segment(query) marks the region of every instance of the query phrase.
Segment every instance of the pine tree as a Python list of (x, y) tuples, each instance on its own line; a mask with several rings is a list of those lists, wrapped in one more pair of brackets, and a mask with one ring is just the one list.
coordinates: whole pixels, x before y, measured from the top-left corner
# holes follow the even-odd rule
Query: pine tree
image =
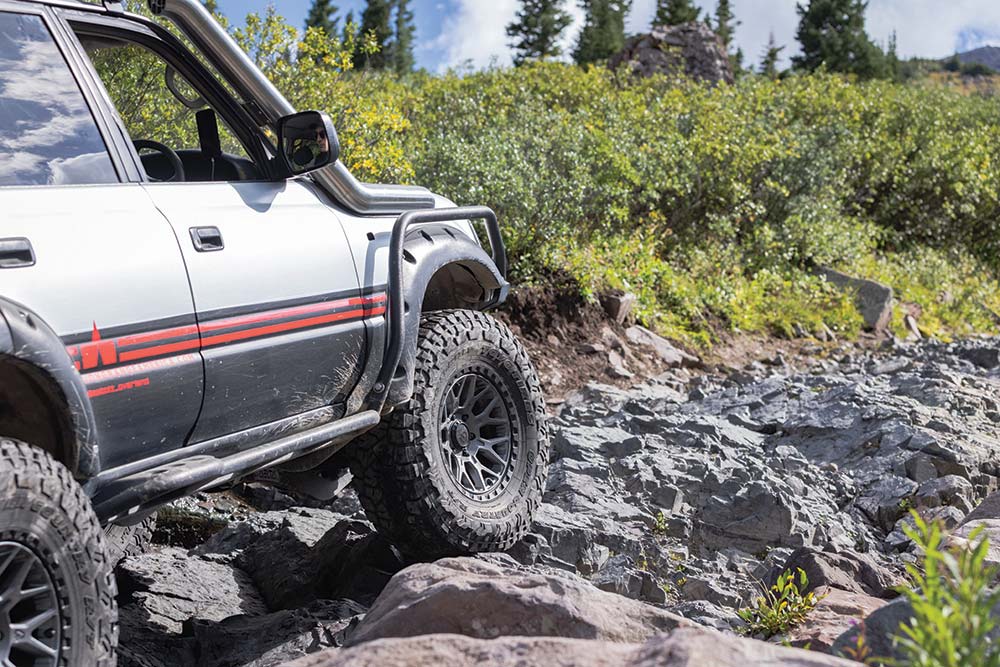
[(394, 0), (394, 38), (389, 50), (389, 59), (392, 69), (399, 74), (406, 74), (413, 70), (415, 62), (413, 51), (413, 43), (415, 31), (413, 12), (409, 8), (409, 0)]
[(678, 25), (699, 20), (700, 9), (693, 4), (691, 0), (657, 0), (657, 7), (653, 25), (667, 26)]
[(367, 40), (371, 35), (377, 50), (373, 53), (365, 53), (360, 47), (354, 56), (354, 63), (356, 68), (367, 67), (373, 69), (385, 69), (388, 65), (387, 48), (390, 44), (390, 40), (392, 36), (391, 19), (392, 0), (367, 0), (367, 5), (362, 13), (359, 34), (359, 40)]
[(339, 18), (337, 16), (339, 9), (329, 0), (313, 0), (305, 21), (305, 28), (319, 28), (323, 29), (328, 37), (334, 37), (337, 35)]
[(765, 76), (771, 79), (777, 79), (779, 75), (778, 64), (781, 52), (787, 47), (783, 46), (778, 46), (773, 32), (771, 31), (768, 43), (762, 55), (760, 66), (760, 73)]
[(625, 21), (630, 10), (632, 0), (581, 0), (580, 6), (585, 12), (585, 20), (573, 52), (574, 61), (581, 65), (605, 61), (623, 48), (625, 40)]
[(543, 60), (561, 55), (562, 51), (559, 41), (563, 33), (572, 22), (572, 18), (563, 8), (563, 0), (521, 0), (521, 7), (514, 20), (506, 29), (507, 36), (511, 39), (510, 46), (515, 50), (514, 63), (519, 65), (532, 60)]
[(715, 16), (714, 30), (722, 42), (728, 54), (730, 51), (736, 27), (740, 26), (740, 22), (736, 20), (732, 10), (730, 0), (718, 0)]
[(889, 77), (896, 81), (902, 80), (902, 65), (898, 55), (898, 49), (897, 34), (895, 29), (891, 34), (886, 54), (886, 65)]
[(868, 0), (809, 0), (808, 6), (797, 4), (800, 21), (796, 36), (802, 47), (802, 55), (793, 57), (795, 68), (812, 72), (824, 65), (829, 71), (854, 74), (864, 79), (884, 78), (889, 75), (885, 54), (872, 41), (865, 30), (865, 15)]

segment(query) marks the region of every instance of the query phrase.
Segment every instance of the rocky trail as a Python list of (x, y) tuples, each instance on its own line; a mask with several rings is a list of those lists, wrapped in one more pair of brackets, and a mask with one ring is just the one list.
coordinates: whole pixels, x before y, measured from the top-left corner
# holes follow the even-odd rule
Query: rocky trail
[[(975, 339), (952, 344), (891, 342), (877, 349), (829, 343), (789, 364), (782, 356), (736, 368), (694, 369), (681, 357), (656, 378), (630, 389), (590, 383), (552, 407), (553, 454), (547, 493), (532, 533), (508, 553), (412, 564), (376, 535), (350, 491), (326, 508), (295, 507), (292, 499), (254, 486), (180, 502), (161, 515), (161, 542), (150, 553), (125, 559), (119, 570), (122, 664), (143, 666), (266, 667), (300, 659), (294, 666), (477, 664), (570, 665), (852, 665), (824, 653), (860, 619), (900, 607), (890, 601), (914, 550), (901, 529), (912, 508), (953, 528), (997, 488), (1000, 471), (1000, 339)], [(801, 567), (823, 600), (803, 625), (768, 643), (736, 637), (742, 623), (736, 613), (781, 572)], [(879, 624), (885, 643), (898, 622)], [(972, 518), (991, 519), (989, 502)], [(781, 642), (812, 648), (809, 652), (777, 646)]]

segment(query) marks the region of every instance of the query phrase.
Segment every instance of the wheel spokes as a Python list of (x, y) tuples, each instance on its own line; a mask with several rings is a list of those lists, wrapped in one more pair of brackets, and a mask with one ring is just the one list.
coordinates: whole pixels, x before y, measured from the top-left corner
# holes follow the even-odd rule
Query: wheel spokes
[(503, 397), (496, 384), (484, 375), (470, 372), (455, 379), (443, 397), (440, 414), (441, 422), (440, 439), (446, 469), (454, 481), (467, 492), (477, 495), (491, 493), (501, 484), (511, 463), (512, 448), (510, 415)]
[(16, 542), (0, 542), (0, 627), (5, 629), (4, 649), (0, 655), (0, 667), (53, 667), (59, 659), (60, 633), (59, 606), (55, 588), (46, 567), (37, 555), (29, 548)]

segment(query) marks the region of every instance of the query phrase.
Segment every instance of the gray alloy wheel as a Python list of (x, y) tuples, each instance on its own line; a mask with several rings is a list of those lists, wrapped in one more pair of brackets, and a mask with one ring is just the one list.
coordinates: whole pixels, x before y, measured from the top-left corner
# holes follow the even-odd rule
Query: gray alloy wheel
[(0, 542), (0, 663), (5, 667), (54, 667), (57, 663), (61, 638), (61, 622), (59, 605), (52, 579), (43, 562), (30, 548), (15, 542)]
[(488, 500), (502, 493), (510, 482), (512, 470), (517, 458), (518, 442), (512, 438), (513, 426), (509, 409), (495, 382), (489, 367), (475, 368), (455, 379), (446, 393), (440, 411), (441, 434), (440, 441), (443, 456), (451, 479), (471, 498), (477, 500)]

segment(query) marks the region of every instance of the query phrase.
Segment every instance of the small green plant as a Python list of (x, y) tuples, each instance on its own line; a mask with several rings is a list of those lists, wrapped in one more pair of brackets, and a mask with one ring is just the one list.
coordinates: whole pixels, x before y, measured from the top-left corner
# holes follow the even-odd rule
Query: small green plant
[(668, 530), (667, 515), (661, 510), (657, 514), (653, 531), (655, 536), (662, 537), (667, 536)]
[(900, 591), (914, 608), (910, 622), (902, 624), (895, 640), (905, 658), (904, 664), (916, 667), (1000, 667), (1000, 647), (990, 636), (999, 625), (990, 612), (1000, 601), (1000, 593), (992, 586), (998, 574), (998, 568), (986, 564), (990, 543), (977, 528), (969, 537), (969, 546), (943, 546), (944, 533), (938, 522), (928, 523), (913, 511), (914, 527), (904, 527), (904, 531), (923, 553), (921, 565), (906, 565), (911, 584)]
[(797, 573), (790, 570), (781, 574), (774, 585), (764, 590), (764, 594), (756, 598), (752, 606), (739, 610), (738, 615), (747, 625), (740, 631), (744, 634), (769, 638), (784, 633), (801, 623), (816, 606), (821, 599), (812, 592), (803, 593), (808, 587), (808, 577), (802, 569), (798, 569)]

